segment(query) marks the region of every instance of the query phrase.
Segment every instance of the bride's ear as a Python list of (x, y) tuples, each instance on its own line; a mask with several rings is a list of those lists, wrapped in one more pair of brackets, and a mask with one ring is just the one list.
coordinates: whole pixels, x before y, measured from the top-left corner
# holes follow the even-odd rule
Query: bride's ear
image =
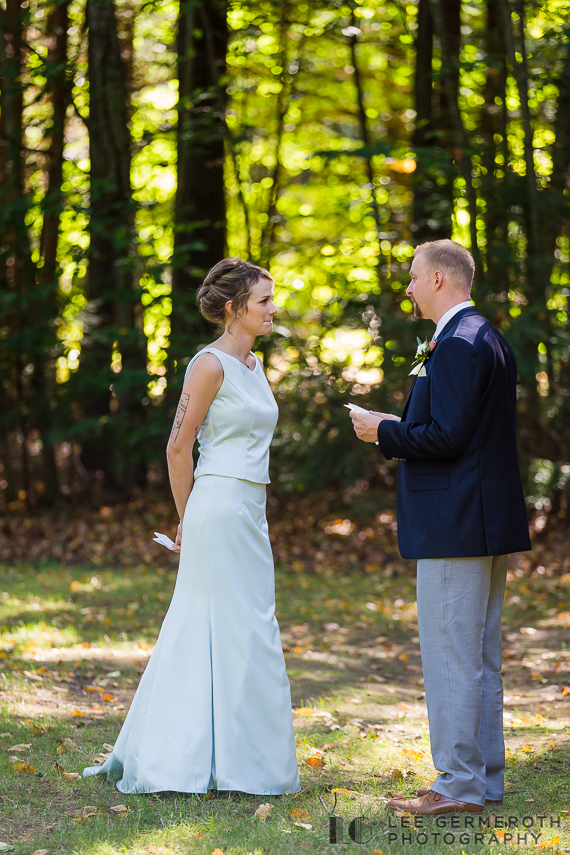
[(233, 306), (233, 301), (227, 301), (224, 308), (228, 315), (233, 317), (235, 314)]

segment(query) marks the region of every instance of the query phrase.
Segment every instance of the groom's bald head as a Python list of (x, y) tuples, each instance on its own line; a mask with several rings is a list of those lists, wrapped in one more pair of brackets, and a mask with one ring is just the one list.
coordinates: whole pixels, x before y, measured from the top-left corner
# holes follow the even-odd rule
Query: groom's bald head
[(444, 239), (420, 244), (415, 248), (414, 257), (420, 255), (425, 272), (429, 275), (433, 275), (436, 271), (440, 271), (445, 277), (459, 289), (468, 293), (470, 292), (474, 276), (475, 266), (473, 259), (469, 251), (459, 244), (451, 240)]

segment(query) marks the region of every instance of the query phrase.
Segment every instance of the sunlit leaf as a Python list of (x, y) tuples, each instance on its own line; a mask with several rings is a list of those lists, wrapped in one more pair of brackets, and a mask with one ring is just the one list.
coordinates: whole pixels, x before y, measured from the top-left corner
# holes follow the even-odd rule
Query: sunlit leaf
[(311, 756), (305, 760), (305, 763), (313, 769), (317, 771), (322, 771), (325, 766), (325, 761), (323, 757), (315, 756)]
[(289, 813), (290, 819), (298, 821), (305, 819), (309, 819), (310, 815), (305, 811), (301, 809), (297, 808), (292, 808), (294, 809), (290, 809)]
[(18, 762), (13, 765), (13, 770), (17, 772), (21, 772), (35, 775), (36, 771), (35, 767), (24, 762)]

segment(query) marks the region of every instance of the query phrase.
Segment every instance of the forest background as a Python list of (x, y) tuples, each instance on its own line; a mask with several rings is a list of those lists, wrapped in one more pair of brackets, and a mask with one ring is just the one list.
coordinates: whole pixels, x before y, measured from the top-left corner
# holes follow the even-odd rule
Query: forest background
[(415, 320), (405, 292), (414, 245), (424, 240), (451, 237), (470, 249), (476, 260), (475, 304), (507, 337), (517, 354), (520, 452), (529, 513), (536, 531), (565, 523), (570, 512), (570, 341), (568, 315), (570, 288), (570, 216), (568, 202), (570, 156), (570, 1), (562, 0), (374, 0), (364, 5), (339, 0), (234, 2), (215, 0), (5, 0), (0, 7), (0, 512), (14, 513), (86, 499), (98, 507), (166, 486), (165, 448), (188, 359), (214, 335), (195, 307), (195, 293), (206, 270), (225, 255), (238, 255), (269, 268), (275, 278), (280, 312), (275, 332), (258, 345), (282, 411), (273, 449), (273, 494), (279, 499), (326, 490), (353, 497), (372, 488), (393, 501), (395, 471), (369, 446), (356, 442), (343, 403), (350, 400), (380, 410), (401, 411), (417, 337), (431, 336), (432, 324)]

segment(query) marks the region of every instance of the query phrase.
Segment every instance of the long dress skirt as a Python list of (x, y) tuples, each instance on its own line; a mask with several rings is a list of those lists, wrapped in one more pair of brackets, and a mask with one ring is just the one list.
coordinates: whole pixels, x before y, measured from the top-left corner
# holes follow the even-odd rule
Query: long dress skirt
[(106, 773), (122, 793), (172, 791), (204, 794), (211, 788), (269, 795), (298, 792), (300, 788), (292, 722), (290, 690), (275, 613), (274, 569), (265, 513), (265, 485), (211, 474), (197, 478), (185, 511), (179, 569), (173, 597), (154, 649), (112, 753), (102, 766), (84, 769), (84, 776)]

